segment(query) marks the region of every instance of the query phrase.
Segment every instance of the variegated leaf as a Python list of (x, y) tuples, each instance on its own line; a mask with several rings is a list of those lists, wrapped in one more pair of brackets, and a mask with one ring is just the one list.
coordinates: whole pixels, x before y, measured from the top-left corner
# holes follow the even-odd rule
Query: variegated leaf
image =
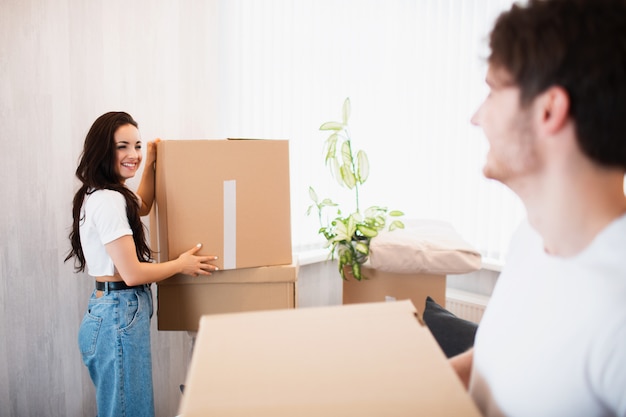
[(333, 130), (337, 131), (341, 130), (345, 127), (342, 123), (334, 121), (330, 121), (325, 123), (320, 126), (319, 130), (325, 131), (329, 130)]
[(367, 155), (363, 150), (359, 150), (357, 154), (357, 176), (359, 183), (363, 184), (368, 178), (370, 169), (369, 162)]
[(347, 98), (344, 101), (342, 111), (343, 125), (347, 125), (351, 112), (351, 105), (350, 100), (351, 99)]

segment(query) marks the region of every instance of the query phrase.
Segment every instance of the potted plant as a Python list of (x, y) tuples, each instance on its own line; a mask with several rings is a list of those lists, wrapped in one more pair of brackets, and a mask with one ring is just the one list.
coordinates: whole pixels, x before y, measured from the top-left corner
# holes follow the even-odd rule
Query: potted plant
[[(365, 151), (361, 150), (355, 151), (348, 126), (351, 109), (349, 97), (343, 102), (342, 121), (330, 121), (322, 124), (319, 130), (331, 132), (324, 145), (325, 164), (339, 184), (354, 192), (355, 210), (346, 215), (330, 198), (320, 199), (313, 188), (309, 186), (309, 195), (313, 203), (307, 210), (307, 216), (316, 208), (320, 225), (319, 233), (326, 239), (326, 247), (330, 249), (330, 255), (332, 259), (337, 256), (340, 275), (345, 280), (351, 275), (358, 280), (364, 279), (361, 266), (368, 260), (371, 240), (376, 237), (381, 230), (392, 230), (404, 227), (404, 223), (396, 218), (404, 215), (401, 211), (388, 209), (382, 206), (372, 206), (361, 212), (359, 201), (359, 189), (369, 177), (369, 160)], [(327, 211), (334, 211), (335, 214), (329, 215)]]

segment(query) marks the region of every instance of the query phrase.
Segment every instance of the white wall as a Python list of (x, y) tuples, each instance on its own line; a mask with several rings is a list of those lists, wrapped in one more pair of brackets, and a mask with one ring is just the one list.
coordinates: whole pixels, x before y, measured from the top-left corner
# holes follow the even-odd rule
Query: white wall
[[(94, 119), (108, 110), (126, 110), (139, 122), (144, 141), (159, 136), (211, 137), (212, 115), (216, 113), (212, 94), (215, 76), (210, 58), (216, 40), (212, 33), (217, 13), (210, 8), (215, 2), (193, 1), (180, 2), (126, 1), (1, 0), (0, 8), (0, 194), (2, 203), (0, 259), (0, 416), (72, 416), (95, 415), (95, 403), (92, 385), (77, 349), (77, 332), (93, 283), (85, 274), (74, 275), (71, 263), (62, 263), (69, 247), (67, 237), (71, 221), (71, 200), (77, 184), (73, 177), (84, 136)], [(158, 416), (175, 416), (180, 396), (178, 385), (183, 382), (189, 354), (189, 338), (184, 332), (156, 332), (153, 327), (153, 355)]]

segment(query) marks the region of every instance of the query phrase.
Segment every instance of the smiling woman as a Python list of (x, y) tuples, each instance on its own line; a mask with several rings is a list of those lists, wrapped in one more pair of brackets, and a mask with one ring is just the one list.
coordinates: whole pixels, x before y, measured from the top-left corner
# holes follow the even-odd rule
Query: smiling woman
[(174, 260), (157, 264), (151, 263), (151, 254), (140, 218), (141, 213), (149, 212), (154, 196), (154, 174), (152, 164), (156, 158), (156, 148), (153, 142), (148, 142), (147, 159), (150, 168), (145, 171), (137, 195), (125, 186), (126, 180), (134, 177), (142, 160), (141, 143), (137, 122), (126, 112), (109, 112), (96, 119), (86, 136), (83, 151), (76, 174), (82, 185), (75, 195), (73, 205), (73, 225), (70, 238), (72, 248), (65, 260), (75, 259), (75, 270), (80, 273), (87, 268), (89, 275), (95, 278), (95, 286), (79, 330), (78, 341), (81, 354), (95, 387), (98, 415), (107, 416), (126, 415), (152, 417), (154, 412), (150, 334), (150, 323), (153, 312), (152, 292), (148, 284), (165, 279), (177, 273), (192, 275), (209, 275), (218, 268), (209, 263), (217, 258), (213, 256), (195, 256), (200, 244), (184, 253)]

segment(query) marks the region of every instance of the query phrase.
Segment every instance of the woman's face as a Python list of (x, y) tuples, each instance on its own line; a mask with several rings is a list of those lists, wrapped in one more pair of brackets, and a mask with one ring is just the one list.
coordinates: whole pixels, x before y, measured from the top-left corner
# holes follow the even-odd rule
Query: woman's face
[(116, 152), (115, 171), (123, 184), (126, 179), (134, 177), (140, 165), (142, 159), (140, 134), (137, 128), (131, 124), (126, 124), (118, 128), (114, 134), (114, 140)]

